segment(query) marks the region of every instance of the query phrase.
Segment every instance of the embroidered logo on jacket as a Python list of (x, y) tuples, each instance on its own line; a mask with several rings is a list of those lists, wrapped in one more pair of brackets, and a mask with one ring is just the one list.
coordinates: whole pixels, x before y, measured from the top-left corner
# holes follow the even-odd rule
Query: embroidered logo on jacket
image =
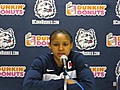
[(71, 69), (73, 64), (72, 63), (71, 61), (68, 61), (68, 69)]

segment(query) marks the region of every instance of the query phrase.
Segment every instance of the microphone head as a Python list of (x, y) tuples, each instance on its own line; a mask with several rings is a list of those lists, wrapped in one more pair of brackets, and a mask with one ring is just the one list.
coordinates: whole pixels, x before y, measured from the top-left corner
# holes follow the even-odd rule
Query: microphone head
[(69, 58), (65, 55), (63, 55), (60, 57), (60, 61), (64, 61), (63, 60), (67, 61), (68, 59)]

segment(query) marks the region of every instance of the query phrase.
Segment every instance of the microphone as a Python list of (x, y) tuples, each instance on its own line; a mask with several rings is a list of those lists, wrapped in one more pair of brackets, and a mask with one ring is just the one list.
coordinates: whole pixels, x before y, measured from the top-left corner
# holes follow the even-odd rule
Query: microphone
[(65, 55), (63, 55), (60, 57), (60, 61), (62, 61), (64, 66), (64, 69), (67, 69), (66, 62), (68, 59), (69, 58)]

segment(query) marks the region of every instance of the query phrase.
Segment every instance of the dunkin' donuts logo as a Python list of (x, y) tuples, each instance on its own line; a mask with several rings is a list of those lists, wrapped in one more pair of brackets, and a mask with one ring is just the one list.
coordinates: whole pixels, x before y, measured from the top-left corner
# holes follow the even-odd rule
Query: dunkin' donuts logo
[(93, 73), (94, 77), (97, 78), (105, 78), (106, 74), (107, 67), (105, 66), (91, 66), (90, 68)]
[(109, 33), (106, 37), (106, 43), (107, 47), (120, 47), (120, 34), (119, 36), (115, 35), (112, 34), (114, 33)]
[(3, 78), (8, 77), (6, 78), (10, 77), (15, 78), (17, 77), (18, 79), (18, 77), (23, 78), (25, 75), (25, 71), (26, 67), (24, 66), (0, 66), (0, 77), (5, 77)]
[(106, 14), (106, 10), (105, 10), (107, 6), (108, 5), (96, 4), (73, 4), (72, 2), (68, 2), (66, 5), (66, 15), (69, 16), (104, 16)]
[(44, 47), (49, 45), (50, 39), (49, 41), (49, 36), (47, 35), (32, 35), (31, 31), (30, 33), (29, 31), (25, 36), (25, 45), (29, 47), (34, 46), (43, 46)]
[(24, 15), (25, 9), (24, 11), (25, 5), (26, 4), (0, 4), (0, 15), (21, 15), (19, 16)]

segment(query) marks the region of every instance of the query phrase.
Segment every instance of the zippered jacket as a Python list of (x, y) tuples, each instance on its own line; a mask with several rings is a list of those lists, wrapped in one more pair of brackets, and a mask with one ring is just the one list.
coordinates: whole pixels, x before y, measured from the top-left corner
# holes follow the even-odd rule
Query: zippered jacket
[(93, 74), (85, 60), (84, 57), (81, 53), (76, 53), (78, 52), (71, 51), (69, 57), (68, 55), (68, 60), (66, 61), (67, 69), (65, 74), (65, 69), (64, 71), (63, 67), (58, 67), (53, 57), (53, 54), (49, 53), (36, 57), (31, 65), (30, 69), (27, 72), (24, 79), (23, 84), (23, 90), (64, 90), (64, 77), (65, 75), (67, 79), (72, 78), (73, 80), (78, 82), (79, 83), (71, 84), (67, 84), (67, 90), (95, 90), (95, 82)]

